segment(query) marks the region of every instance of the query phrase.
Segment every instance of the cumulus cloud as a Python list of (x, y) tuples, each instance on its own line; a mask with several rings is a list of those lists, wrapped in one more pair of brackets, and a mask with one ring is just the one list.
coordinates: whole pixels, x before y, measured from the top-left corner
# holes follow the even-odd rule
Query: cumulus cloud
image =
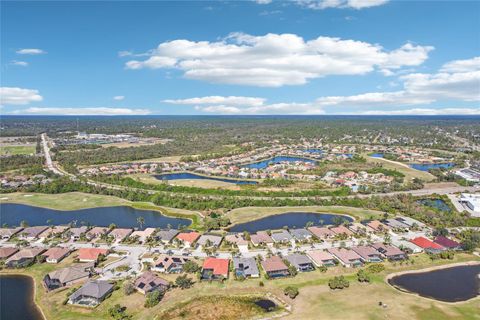
[(463, 60), (455, 60), (445, 64), (441, 69), (442, 72), (466, 72), (479, 71), (480, 69), (480, 57), (475, 57), (475, 58)]
[(261, 36), (255, 36), (242, 33), (234, 33), (223, 39), (215, 42), (204, 41), (176, 40), (161, 43), (157, 48), (149, 52), (149, 58), (142, 60), (131, 60), (126, 63), (126, 69), (177, 69), (183, 71), (186, 78), (218, 83), (248, 85), (266, 87), (278, 87), (286, 85), (302, 85), (313, 79), (333, 75), (362, 75), (377, 70), (384, 73), (407, 66), (417, 66), (425, 61), (433, 47), (407, 43), (401, 47), (389, 52), (379, 45), (360, 41), (330, 37), (319, 37), (308, 41), (295, 34), (268, 34)]
[(43, 97), (40, 95), (38, 90), (20, 88), (16, 87), (0, 87), (0, 105), (25, 105), (34, 102), (42, 101)]
[(41, 49), (33, 48), (30, 48), (26, 49), (21, 49), (16, 51), (17, 54), (26, 55), (33, 55), (46, 54), (47, 52)]
[(272, 1), (273, 0), (253, 0), (258, 4), (270, 4)]
[(12, 112), (12, 114), (24, 114), (47, 115), (110, 115), (146, 115), (152, 113), (147, 109), (137, 109), (121, 108), (99, 107), (85, 107), (79, 108), (73, 107), (32, 107), (24, 110), (20, 110)]
[(113, 99), (117, 101), (120, 101), (125, 99), (125, 96), (121, 95), (117, 96), (114, 96)]
[(429, 108), (412, 108), (414, 109), (394, 110), (380, 110), (368, 111), (353, 113), (344, 113), (346, 114), (369, 115), (480, 115), (480, 108), (441, 108), (437, 109)]
[(389, 0), (294, 0), (294, 4), (295, 3), (305, 8), (316, 10), (322, 10), (330, 8), (336, 8), (345, 9), (343, 8), (357, 9), (357, 10), (371, 7), (380, 6), (386, 4)]
[(25, 61), (13, 60), (11, 61), (11, 65), (20, 66), (25, 67), (29, 65), (28, 62)]
[[(219, 96), (201, 97), (177, 100), (165, 100), (164, 102), (176, 104), (186, 104), (195, 106), (196, 110), (213, 113), (234, 114), (320, 114), (325, 113), (325, 108), (340, 107), (369, 108), (374, 107), (400, 107), (418, 105), (426, 105), (441, 101), (480, 101), (480, 71), (472, 71), (468, 68), (452, 67), (452, 61), (442, 67), (438, 73), (428, 74), (416, 73), (399, 77), (403, 84), (403, 90), (388, 92), (370, 92), (356, 95), (342, 96), (328, 96), (320, 97), (314, 101), (305, 103), (267, 103), (265, 99), (257, 97), (223, 97)], [(437, 114), (437, 112), (444, 112), (441, 114), (475, 114), (479, 109), (469, 108), (438, 109), (442, 111), (432, 111), (437, 109), (431, 108), (408, 109), (411, 114), (424, 112), (426, 114)], [(380, 114), (384, 112), (403, 114), (404, 110), (398, 111), (360, 111), (366, 114)], [(462, 65), (471, 65), (477, 58), (462, 61)], [(457, 70), (466, 72), (445, 72), (445, 70)]]

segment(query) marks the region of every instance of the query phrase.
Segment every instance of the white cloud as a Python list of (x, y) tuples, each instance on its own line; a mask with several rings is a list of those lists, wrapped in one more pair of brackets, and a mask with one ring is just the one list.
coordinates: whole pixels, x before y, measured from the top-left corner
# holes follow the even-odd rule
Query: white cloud
[(322, 10), (330, 8), (338, 8), (342, 9), (346, 8), (355, 9), (362, 9), (371, 7), (380, 6), (386, 4), (389, 0), (294, 0), (295, 3), (305, 8), (316, 10)]
[(412, 108), (414, 109), (394, 110), (380, 110), (368, 111), (353, 113), (342, 113), (345, 114), (368, 115), (480, 115), (480, 108), (441, 108), (437, 109), (429, 108)]
[(208, 96), (204, 97), (199, 97), (186, 99), (168, 100), (164, 100), (163, 102), (172, 104), (185, 105), (194, 105), (217, 104), (225, 104), (237, 106), (259, 106), (263, 105), (266, 99), (262, 98), (253, 97), (233, 96)]
[(120, 95), (118, 96), (114, 96), (113, 99), (117, 101), (120, 101), (125, 99), (125, 96)]
[(41, 49), (31, 48), (27, 49), (21, 49), (16, 51), (17, 54), (28, 55), (33, 55), (46, 54), (47, 52)]
[(270, 4), (272, 1), (273, 0), (253, 0), (258, 4)]
[(152, 113), (147, 109), (137, 109), (121, 108), (99, 107), (85, 107), (81, 108), (63, 107), (33, 107), (23, 110), (18, 110), (11, 113), (14, 114), (25, 114), (48, 115), (113, 115), (146, 115)]
[(12, 60), (11, 63), (12, 65), (25, 67), (29, 65), (28, 62), (16, 60)]
[(463, 60), (455, 60), (445, 64), (441, 69), (442, 72), (464, 72), (479, 71), (480, 69), (480, 57), (475, 57), (475, 58)]
[(306, 41), (296, 34), (267, 34), (263, 36), (256, 36), (240, 33), (234, 33), (218, 42), (178, 40), (164, 42), (149, 53), (150, 57), (144, 60), (131, 60), (126, 63), (127, 69), (175, 69), (182, 70), (186, 78), (218, 83), (249, 85), (265, 87), (279, 87), (285, 85), (302, 85), (313, 79), (333, 75), (362, 75), (377, 70), (385, 73), (393, 69), (398, 69), (404, 66), (417, 66), (425, 61), (433, 47), (416, 45), (408, 43), (398, 49), (388, 52), (379, 45), (360, 41), (328, 37), (320, 37)]
[(43, 97), (40, 95), (38, 90), (20, 88), (16, 87), (0, 87), (0, 105), (23, 105), (28, 104), (31, 102), (43, 101)]

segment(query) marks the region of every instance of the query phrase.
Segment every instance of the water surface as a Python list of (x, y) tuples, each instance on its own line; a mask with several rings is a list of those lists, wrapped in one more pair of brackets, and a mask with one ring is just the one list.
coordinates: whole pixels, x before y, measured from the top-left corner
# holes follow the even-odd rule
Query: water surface
[(0, 275), (0, 319), (5, 320), (42, 320), (43, 316), (34, 301), (34, 283), (33, 279), (27, 276), (19, 275)]
[(261, 307), (264, 311), (269, 312), (273, 311), (276, 307), (276, 305), (273, 301), (266, 299), (259, 299), (254, 302), (257, 306)]
[(419, 204), (437, 209), (441, 211), (447, 212), (451, 212), (452, 210), (444, 200), (440, 199), (422, 199), (417, 201)]
[(308, 222), (312, 222), (315, 225), (332, 225), (338, 219), (343, 219), (351, 222), (353, 219), (346, 216), (326, 213), (304, 212), (288, 212), (286, 213), (278, 214), (255, 220), (248, 222), (235, 225), (229, 230), (232, 232), (242, 232), (246, 231), (252, 233), (259, 231), (281, 229), (285, 226), (289, 228), (303, 228)]
[(247, 184), (257, 184), (258, 182), (257, 181), (247, 180), (232, 179), (216, 177), (205, 176), (187, 172), (183, 172), (181, 173), (171, 173), (167, 174), (155, 175), (154, 177), (159, 180), (181, 180), (185, 179), (192, 180), (196, 179), (207, 180), (212, 180), (224, 182), (229, 183), (240, 184), (238, 185)]
[(441, 168), (447, 169), (452, 167), (456, 164), (452, 163), (446, 163), (426, 164), (416, 163), (414, 164), (409, 164), (410, 167), (417, 170), (422, 171), (428, 171), (431, 169), (443, 169)]
[(47, 208), (37, 207), (20, 204), (5, 203), (0, 205), (0, 222), (9, 226), (19, 226), (22, 221), (26, 221), (29, 226), (46, 225), (65, 225), (75, 221), (77, 226), (83, 225), (108, 226), (113, 223), (118, 227), (129, 228), (140, 227), (137, 219), (142, 216), (145, 221), (142, 228), (148, 227), (161, 228), (166, 228), (168, 224), (174, 228), (191, 224), (191, 220), (187, 219), (167, 217), (156, 211), (150, 210), (140, 210), (127, 206), (105, 207), (99, 207), (79, 210), (63, 211), (55, 210)]
[(316, 163), (317, 161), (310, 159), (300, 157), (284, 156), (277, 156), (272, 158), (261, 161), (248, 164), (241, 166), (245, 168), (259, 169), (263, 169), (267, 167), (272, 164), (277, 164), (283, 162), (299, 162), (312, 163)]
[(424, 297), (432, 298), (440, 301), (451, 302), (465, 301), (474, 298), (480, 294), (480, 281), (479, 277), (480, 271), (480, 265), (474, 265), (470, 266), (459, 266), (425, 272), (414, 273), (399, 275), (388, 280), (390, 284), (403, 290), (419, 294)]

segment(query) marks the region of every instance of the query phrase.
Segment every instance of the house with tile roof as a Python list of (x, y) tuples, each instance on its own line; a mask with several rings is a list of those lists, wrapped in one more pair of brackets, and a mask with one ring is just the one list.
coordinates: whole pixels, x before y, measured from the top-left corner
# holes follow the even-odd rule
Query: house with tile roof
[(338, 259), (341, 263), (343, 265), (347, 267), (358, 267), (363, 265), (362, 259), (360, 255), (359, 255), (354, 251), (350, 249), (344, 248), (331, 248), (327, 250), (327, 251)]
[(107, 249), (95, 248), (80, 248), (78, 251), (78, 258), (80, 262), (94, 262), (96, 263), (101, 255), (105, 256), (109, 253)]
[(321, 267), (323, 266), (328, 267), (335, 266), (336, 264), (336, 260), (334, 256), (328, 252), (323, 250), (310, 250), (312, 251), (307, 251), (306, 254), (314, 264), (317, 267)]
[(183, 266), (186, 262), (190, 260), (189, 258), (181, 256), (173, 256), (162, 254), (153, 262), (152, 270), (165, 273), (178, 273), (183, 272)]
[(70, 254), (70, 249), (66, 248), (58, 247), (54, 247), (49, 249), (43, 253), (42, 254), (46, 259), (47, 264), (48, 263), (54, 263), (54, 264), (58, 263)]
[(21, 268), (26, 267), (34, 263), (36, 258), (43, 252), (46, 250), (42, 248), (24, 248), (12, 255), (5, 261), (5, 265), (10, 268)]
[(181, 232), (174, 238), (177, 239), (186, 247), (192, 247), (193, 245), (198, 239), (200, 237), (200, 233), (196, 232)]
[(261, 261), (261, 265), (268, 277), (272, 279), (277, 278), (290, 276), (290, 273), (287, 266), (280, 257), (276, 256), (270, 256), (272, 257), (267, 257), (265, 260)]
[(313, 263), (306, 255), (297, 253), (293, 253), (286, 256), (285, 257), (285, 258), (290, 264), (292, 266), (299, 272), (306, 272), (315, 270), (314, 264)]
[(229, 268), (229, 259), (225, 259), (215, 258), (209, 257), (204, 261), (201, 274), (201, 280), (222, 280), (228, 278)]
[(73, 285), (80, 282), (87, 280), (90, 276), (94, 265), (93, 263), (83, 263), (81, 264), (76, 264), (72, 266), (56, 270), (49, 273), (43, 278), (43, 284), (45, 288), (49, 291), (57, 289), (63, 287)]
[(143, 273), (135, 280), (134, 285), (136, 290), (144, 295), (148, 293), (156, 290), (165, 291), (169, 288), (169, 282), (166, 280), (159, 277), (154, 273), (150, 271), (147, 271)]
[(430, 240), (424, 237), (416, 237), (418, 238), (411, 239), (410, 242), (418, 246), (424, 250), (425, 252), (432, 253), (437, 253), (446, 250), (446, 248), (441, 245)]

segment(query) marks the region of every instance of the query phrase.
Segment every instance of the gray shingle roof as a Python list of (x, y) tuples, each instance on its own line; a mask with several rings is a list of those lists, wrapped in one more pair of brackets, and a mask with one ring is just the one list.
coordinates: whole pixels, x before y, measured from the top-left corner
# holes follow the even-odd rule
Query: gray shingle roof
[(235, 257), (237, 258), (233, 258), (233, 261), (235, 270), (240, 269), (242, 270), (245, 275), (246, 276), (259, 275), (259, 272), (255, 258), (245, 258)]
[(97, 280), (91, 280), (86, 283), (79, 289), (70, 296), (70, 299), (73, 300), (80, 296), (85, 296), (92, 297), (98, 299), (102, 299), (114, 286), (107, 281)]

